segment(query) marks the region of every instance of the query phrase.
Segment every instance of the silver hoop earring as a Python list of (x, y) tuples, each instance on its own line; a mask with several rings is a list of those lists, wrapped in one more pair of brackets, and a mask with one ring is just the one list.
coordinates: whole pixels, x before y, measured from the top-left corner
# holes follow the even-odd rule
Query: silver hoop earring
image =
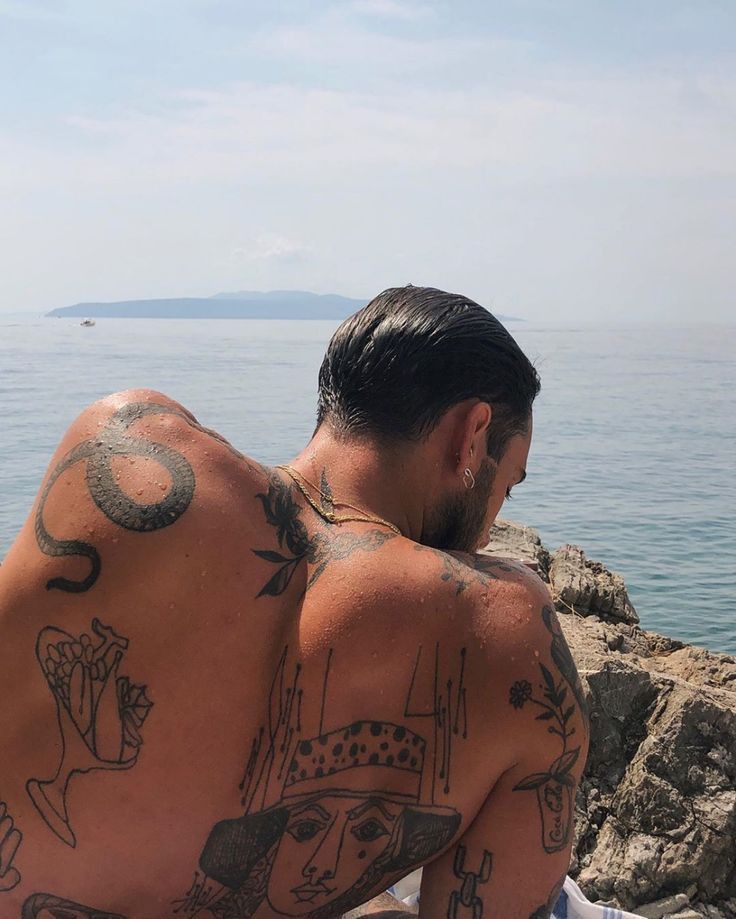
[(476, 483), (472, 472), (470, 468), (466, 467), (463, 473), (463, 479), (465, 487), (470, 490), (474, 488)]

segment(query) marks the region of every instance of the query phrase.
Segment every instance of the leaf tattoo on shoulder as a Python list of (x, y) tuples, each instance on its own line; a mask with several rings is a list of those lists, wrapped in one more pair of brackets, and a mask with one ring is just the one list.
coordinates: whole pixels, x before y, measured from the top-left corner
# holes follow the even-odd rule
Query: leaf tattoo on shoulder
[(570, 688), (579, 707), (586, 729), (588, 718), (588, 708), (580, 678), (554, 609), (547, 604), (542, 611), (542, 618), (545, 626), (552, 636), (551, 655), (554, 662)]
[[(357, 533), (350, 530), (341, 532), (338, 526), (328, 525), (317, 518), (315, 531), (310, 534), (301, 516), (303, 509), (295, 499), (293, 489), (275, 474), (271, 474), (267, 491), (256, 495), (262, 506), (266, 522), (276, 529), (277, 548), (253, 549), (253, 554), (278, 568), (255, 597), (278, 596), (287, 590), (301, 562), (314, 566), (304, 590), (311, 588), (332, 561), (343, 560), (360, 551), (376, 551), (391, 539), (396, 538), (394, 533), (375, 528), (363, 533)], [(321, 482), (323, 505), (331, 509), (332, 493), (324, 471)]]
[[(304, 559), (314, 561), (314, 539), (309, 537), (306, 527), (299, 517), (301, 509), (294, 499), (290, 487), (286, 486), (277, 476), (272, 475), (267, 492), (256, 495), (263, 507), (266, 522), (276, 528), (276, 537), (280, 551), (268, 549), (253, 549), (254, 554), (268, 562), (279, 566), (276, 572), (261, 589), (256, 596), (277, 596), (283, 593), (288, 587), (299, 563)], [(284, 548), (290, 555), (283, 553)]]

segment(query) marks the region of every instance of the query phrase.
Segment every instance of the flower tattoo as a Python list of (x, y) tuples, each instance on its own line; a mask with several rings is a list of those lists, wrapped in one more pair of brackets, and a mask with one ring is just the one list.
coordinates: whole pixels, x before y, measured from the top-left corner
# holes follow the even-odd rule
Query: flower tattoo
[(514, 708), (519, 709), (523, 708), (524, 704), (532, 698), (532, 686), (528, 681), (522, 680), (514, 683), (510, 689), (509, 702)]

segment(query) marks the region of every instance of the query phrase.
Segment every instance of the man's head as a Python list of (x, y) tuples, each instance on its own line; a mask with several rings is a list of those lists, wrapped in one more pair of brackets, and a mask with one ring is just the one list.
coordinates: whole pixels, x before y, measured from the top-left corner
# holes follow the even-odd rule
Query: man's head
[(485, 309), (465, 297), (431, 288), (409, 287), (387, 289), (341, 325), (332, 338), (319, 373), (318, 425), (327, 424), (337, 437), (370, 439), (389, 449), (414, 448), (431, 453), (435, 465), (441, 465), (441, 484), (425, 517), (421, 541), (438, 549), (476, 549), (485, 527), (495, 518), (507, 489), (522, 479), (531, 436), (531, 408), (540, 388), (539, 375), (503, 325)]

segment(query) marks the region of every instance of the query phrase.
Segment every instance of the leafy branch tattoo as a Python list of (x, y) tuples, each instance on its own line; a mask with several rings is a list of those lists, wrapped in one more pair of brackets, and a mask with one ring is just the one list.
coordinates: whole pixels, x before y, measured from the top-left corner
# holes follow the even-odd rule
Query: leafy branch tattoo
[(553, 608), (549, 606), (543, 606), (542, 617), (545, 626), (552, 636), (551, 651), (552, 658), (572, 692), (582, 715), (584, 729), (587, 731), (588, 723), (588, 708), (579, 675), (563, 633), (557, 616)]
[[(312, 587), (327, 567), (330, 561), (346, 559), (357, 551), (374, 551), (381, 548), (389, 540), (395, 537), (394, 533), (376, 529), (370, 530), (366, 533), (340, 532), (318, 520), (319, 529), (310, 534), (301, 517), (303, 509), (295, 499), (293, 488), (281, 480), (276, 474), (272, 474), (269, 481), (267, 492), (255, 495), (262, 504), (266, 522), (275, 528), (278, 549), (252, 549), (253, 553), (266, 562), (277, 566), (276, 570), (256, 596), (277, 596), (285, 592), (301, 562), (314, 566), (307, 583), (306, 590)], [(331, 496), (330, 487), (323, 470), (321, 488), (325, 495)]]
[(98, 770), (126, 770), (135, 765), (143, 741), (140, 730), (152, 706), (146, 695), (146, 686), (133, 684), (126, 676), (119, 676), (117, 671), (130, 642), (95, 618), (92, 622), (93, 639), (87, 632), (77, 637), (50, 625), (39, 633), (36, 648), (37, 660), (55, 701), (62, 748), (61, 758), (55, 775), (48, 780), (30, 779), (25, 786), (30, 798), (47, 826), (67, 845), (76, 847), (76, 838), (68, 818), (66, 800), (69, 782), (75, 774)]
[(539, 666), (542, 676), (541, 697), (535, 695), (532, 685), (526, 680), (517, 681), (510, 689), (509, 702), (515, 709), (522, 709), (529, 702), (541, 709), (535, 720), (548, 722), (547, 731), (559, 738), (562, 748), (560, 755), (552, 762), (546, 772), (531, 774), (514, 786), (514, 791), (536, 791), (542, 826), (542, 844), (545, 851), (550, 854), (562, 850), (569, 842), (572, 825), (572, 794), (575, 784), (571, 771), (580, 754), (580, 746), (569, 749), (569, 740), (577, 731), (570, 723), (576, 709), (575, 703), (566, 706), (568, 689), (564, 686), (564, 680), (556, 681), (549, 669), (540, 661)]
[(21, 881), (21, 876), (18, 870), (14, 865), (14, 859), (22, 841), (22, 834), (15, 826), (13, 818), (9, 814), (6, 802), (0, 801), (0, 893), (9, 891), (15, 888)]
[[(35, 533), (38, 546), (44, 554), (55, 557), (78, 556), (88, 558), (90, 565), (89, 574), (81, 580), (59, 577), (51, 578), (45, 588), (79, 593), (88, 591), (99, 578), (102, 564), (99, 551), (90, 543), (75, 539), (60, 540), (48, 533), (44, 521), (44, 511), (48, 497), (60, 476), (77, 463), (86, 460), (86, 483), (92, 499), (105, 516), (120, 527), (137, 532), (149, 532), (173, 525), (189, 507), (195, 491), (195, 477), (192, 467), (183, 455), (170, 447), (127, 433), (134, 423), (147, 415), (172, 414), (179, 416), (192, 426), (199, 427), (189, 415), (169, 406), (155, 403), (138, 402), (127, 404), (116, 411), (95, 438), (80, 442), (61, 459), (52, 472), (41, 494), (35, 518)], [(120, 488), (113, 467), (113, 458), (121, 456), (152, 459), (168, 471), (171, 479), (170, 489), (159, 501), (141, 505)]]

